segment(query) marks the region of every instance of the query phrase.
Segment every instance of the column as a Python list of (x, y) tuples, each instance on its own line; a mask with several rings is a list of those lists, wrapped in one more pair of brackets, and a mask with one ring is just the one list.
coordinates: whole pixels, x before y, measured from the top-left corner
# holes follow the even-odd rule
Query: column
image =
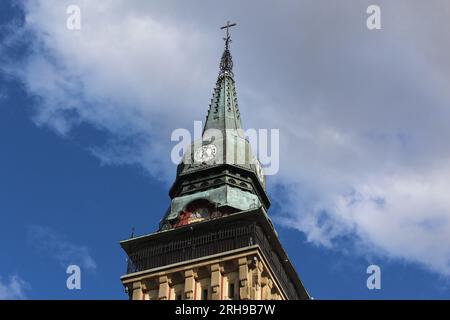
[(272, 296), (273, 290), (273, 283), (271, 279), (269, 277), (268, 282), (268, 283), (267, 287), (268, 285), (267, 294), (268, 292), (267, 296), (267, 300), (273, 300), (273, 294)]
[(143, 300), (143, 295), (142, 284), (139, 280), (138, 282), (133, 282), (132, 287), (132, 300)]
[(187, 300), (195, 300), (195, 295), (194, 297), (195, 289), (195, 274), (194, 270), (190, 269), (185, 271), (185, 290), (184, 288), (185, 298)]
[(216, 264), (211, 265), (211, 299), (214, 300), (221, 300), (221, 276), (222, 278), (220, 265), (218, 263)]
[(261, 300), (262, 298), (262, 279), (263, 265), (262, 261), (257, 261), (255, 270), (253, 271), (255, 272), (254, 279), (255, 279), (254, 284), (254, 295), (253, 299), (256, 300)]
[(169, 298), (169, 292), (170, 286), (169, 279), (167, 275), (165, 275), (159, 277), (159, 290), (158, 299), (161, 300), (168, 300)]
[(246, 257), (238, 259), (239, 269), (239, 289), (240, 299), (242, 300), (246, 300), (250, 299), (248, 286), (249, 282), (248, 266)]
[(268, 293), (269, 290), (268, 285), (268, 278), (265, 276), (263, 276), (261, 282), (261, 299), (264, 300), (269, 300)]

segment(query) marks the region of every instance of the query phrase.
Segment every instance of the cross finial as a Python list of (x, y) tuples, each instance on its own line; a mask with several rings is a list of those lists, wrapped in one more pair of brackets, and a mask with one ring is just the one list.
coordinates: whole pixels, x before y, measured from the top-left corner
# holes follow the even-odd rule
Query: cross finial
[(232, 73), (233, 63), (231, 55), (229, 48), (229, 44), (231, 40), (229, 32), (229, 28), (236, 26), (236, 23), (229, 24), (231, 23), (228, 20), (226, 26), (221, 27), (221, 30), (226, 29), (226, 37), (222, 39), (226, 40), (225, 41), (225, 49), (222, 56), (220, 64), (220, 72), (219, 76), (226, 75), (233, 77), (233, 71)]
[(229, 44), (231, 41), (231, 39), (229, 33), (229, 29), (232, 27), (238, 25), (235, 23), (230, 24), (230, 21), (227, 21), (227, 24), (219, 29), (222, 29), (220, 30), (226, 29), (226, 37), (222, 39), (224, 39), (225, 40), (226, 48), (228, 48)]

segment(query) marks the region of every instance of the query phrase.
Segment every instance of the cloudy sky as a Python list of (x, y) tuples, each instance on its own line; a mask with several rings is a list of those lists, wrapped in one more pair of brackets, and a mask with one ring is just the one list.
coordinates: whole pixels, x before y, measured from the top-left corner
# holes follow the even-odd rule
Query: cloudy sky
[[(223, 45), (221, 27), (228, 19), (234, 22), (232, 50), (240, 109), (245, 128), (276, 128), (280, 130), (280, 172), (268, 178), (269, 195), (273, 204), (270, 214), (285, 245), (310, 293), (317, 298), (450, 298), (450, 90), (449, 36), (450, 6), (447, 0), (335, 1), (159, 1), (83, 0), (59, 1), (3, 1), (0, 16), (0, 138), (3, 154), (0, 158), (2, 235), (8, 238), (0, 266), (0, 298), (98, 297), (125, 298), (118, 278), (124, 270), (124, 258), (116, 241), (127, 237), (133, 225), (139, 233), (153, 232), (170, 201), (166, 193), (175, 175), (175, 166), (170, 160), (172, 130), (179, 128), (193, 129), (193, 120), (204, 120), (217, 74)], [(87, 271), (86, 289), (76, 293), (65, 290), (65, 264), (77, 262)], [(382, 267), (382, 289), (377, 292), (366, 289), (366, 267), (372, 263)], [(381, 30), (368, 30), (366, 8), (373, 3), (381, 7)], [(67, 7), (73, 3), (81, 8), (81, 30), (67, 29)], [(44, 283), (51, 283), (50, 289), (43, 290)], [(31, 268), (30, 261), (40, 261)]]

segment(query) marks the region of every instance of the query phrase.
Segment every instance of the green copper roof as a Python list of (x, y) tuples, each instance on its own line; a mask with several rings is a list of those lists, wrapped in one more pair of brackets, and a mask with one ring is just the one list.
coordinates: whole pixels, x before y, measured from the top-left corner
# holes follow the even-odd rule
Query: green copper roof
[[(227, 36), (220, 64), (220, 70), (203, 130), (202, 138), (193, 142), (186, 150), (182, 160), (177, 169), (177, 177), (169, 193), (172, 199), (171, 204), (160, 224), (160, 230), (169, 229), (177, 225), (177, 221), (181, 221), (193, 205), (201, 202), (215, 214), (224, 215), (254, 208), (261, 207), (266, 210), (270, 207), (270, 202), (265, 191), (265, 179), (258, 161), (253, 153), (249, 142), (246, 137), (242, 126), (237, 97), (233, 70), (233, 62), (229, 48), (230, 38)], [(206, 206), (205, 201), (211, 205)]]
[(226, 72), (219, 75), (208, 112), (204, 128), (204, 132), (209, 129), (213, 129), (226, 130), (224, 129), (233, 130), (242, 129), (242, 126), (236, 93), (235, 82), (231, 73)]
[(208, 112), (207, 118), (205, 124), (203, 134), (208, 129), (231, 130), (241, 130), (242, 128), (236, 93), (233, 70), (233, 61), (229, 46), (231, 41), (227, 28), (227, 36), (225, 39), (225, 48), (220, 61), (220, 71)]
[[(249, 141), (246, 139), (242, 124), (239, 110), (234, 77), (232, 69), (233, 65), (229, 45), (230, 40), (228, 39), (220, 64), (220, 71), (213, 94), (203, 130), (202, 141), (196, 141), (186, 150), (183, 161), (178, 170), (179, 175), (197, 170), (201, 170), (205, 168), (205, 163), (195, 161), (195, 151), (203, 145), (212, 144), (216, 147), (217, 153), (215, 157), (205, 162), (207, 165), (213, 165), (228, 164), (237, 166), (253, 172), (257, 173), (256, 164), (257, 160), (252, 151)], [(265, 179), (260, 182), (265, 189)]]

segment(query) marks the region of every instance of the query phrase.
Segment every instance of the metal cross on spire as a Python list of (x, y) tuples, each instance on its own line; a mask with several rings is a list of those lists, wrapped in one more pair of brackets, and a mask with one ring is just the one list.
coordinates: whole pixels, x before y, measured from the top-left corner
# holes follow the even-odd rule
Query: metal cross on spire
[(226, 44), (226, 48), (228, 49), (229, 44), (231, 41), (231, 39), (229, 33), (229, 29), (232, 27), (238, 25), (235, 23), (230, 24), (230, 21), (227, 21), (227, 24), (219, 29), (222, 29), (220, 30), (226, 29), (226, 38), (222, 38), (224, 39)]
[(233, 63), (231, 55), (229, 48), (229, 43), (231, 42), (231, 38), (229, 32), (229, 28), (236, 26), (236, 22), (231, 24), (228, 20), (226, 26), (224, 26), (220, 28), (221, 30), (226, 29), (226, 37), (222, 39), (226, 40), (225, 41), (225, 49), (222, 56), (220, 64), (220, 74), (218, 75), (225, 75), (225, 74), (229, 75), (233, 78), (233, 71), (232, 73)]

